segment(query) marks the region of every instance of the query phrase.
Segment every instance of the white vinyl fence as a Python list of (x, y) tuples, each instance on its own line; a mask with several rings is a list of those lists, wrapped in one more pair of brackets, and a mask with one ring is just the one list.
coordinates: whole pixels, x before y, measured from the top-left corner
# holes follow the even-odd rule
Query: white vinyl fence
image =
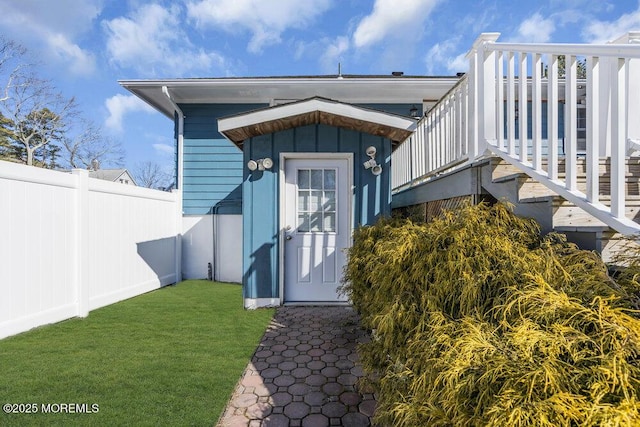
[(180, 278), (180, 243), (181, 213), (179, 192), (169, 193), (90, 178), (85, 170), (75, 170), (70, 174), (0, 161), (0, 226), (2, 230), (0, 241), (0, 339), (42, 325), (78, 316), (85, 317), (92, 310), (177, 282)]

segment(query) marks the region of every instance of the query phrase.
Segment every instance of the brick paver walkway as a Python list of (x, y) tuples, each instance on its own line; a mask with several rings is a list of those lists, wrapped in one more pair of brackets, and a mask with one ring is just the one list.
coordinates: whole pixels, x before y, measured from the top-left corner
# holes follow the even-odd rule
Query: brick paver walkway
[(360, 328), (358, 316), (352, 308), (344, 306), (317, 307), (279, 307), (250, 363), (247, 367), (218, 425), (223, 427), (332, 426), (369, 426), (375, 407), (375, 396), (368, 390), (358, 389), (357, 379), (363, 375), (355, 348), (358, 342), (368, 340), (367, 334)]

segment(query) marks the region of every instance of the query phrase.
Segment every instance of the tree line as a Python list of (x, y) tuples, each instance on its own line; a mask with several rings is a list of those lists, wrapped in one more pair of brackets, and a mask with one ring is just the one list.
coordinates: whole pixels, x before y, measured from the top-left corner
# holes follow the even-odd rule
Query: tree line
[[(65, 97), (50, 80), (42, 78), (37, 72), (38, 64), (31, 61), (25, 48), (15, 41), (6, 39), (0, 36), (0, 160), (22, 163), (28, 165), (52, 169), (95, 169), (97, 165), (112, 167), (123, 167), (125, 158), (125, 151), (120, 142), (104, 134), (100, 126), (83, 116), (75, 97)], [(139, 185), (152, 188), (168, 187), (172, 178), (156, 163), (147, 161), (139, 164), (131, 171)]]
[(67, 98), (48, 80), (37, 75), (37, 64), (30, 62), (25, 48), (15, 41), (0, 38), (0, 87), (2, 91), (0, 95), (0, 159), (53, 169), (66, 168), (90, 168), (93, 160), (103, 164), (122, 166), (125, 153), (120, 143), (103, 135), (100, 128), (82, 115), (75, 97)]

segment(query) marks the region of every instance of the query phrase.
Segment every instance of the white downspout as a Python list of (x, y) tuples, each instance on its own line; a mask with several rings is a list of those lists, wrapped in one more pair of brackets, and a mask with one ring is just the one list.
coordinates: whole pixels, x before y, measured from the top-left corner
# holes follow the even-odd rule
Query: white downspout
[(183, 185), (183, 171), (184, 167), (183, 162), (183, 154), (184, 132), (184, 115), (182, 111), (172, 98), (170, 94), (167, 86), (162, 86), (162, 92), (168, 99), (172, 105), (175, 111), (178, 115), (178, 128), (177, 151), (177, 163), (178, 167), (177, 169), (176, 188), (182, 189)]
[(177, 155), (177, 160), (176, 193), (177, 198), (176, 215), (176, 232), (175, 255), (175, 281), (179, 283), (182, 279), (182, 237), (183, 223), (182, 219), (183, 215), (183, 199), (182, 195), (183, 181), (183, 171), (184, 167), (183, 162), (184, 125), (184, 115), (182, 111), (171, 97), (167, 86), (162, 86), (162, 91), (172, 105), (178, 116)]

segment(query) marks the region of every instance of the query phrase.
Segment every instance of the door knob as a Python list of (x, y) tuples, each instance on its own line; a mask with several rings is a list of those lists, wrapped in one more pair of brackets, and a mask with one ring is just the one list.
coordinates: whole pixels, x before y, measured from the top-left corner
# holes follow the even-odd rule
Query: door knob
[(284, 238), (287, 240), (291, 240), (292, 238), (292, 236), (288, 235)]

